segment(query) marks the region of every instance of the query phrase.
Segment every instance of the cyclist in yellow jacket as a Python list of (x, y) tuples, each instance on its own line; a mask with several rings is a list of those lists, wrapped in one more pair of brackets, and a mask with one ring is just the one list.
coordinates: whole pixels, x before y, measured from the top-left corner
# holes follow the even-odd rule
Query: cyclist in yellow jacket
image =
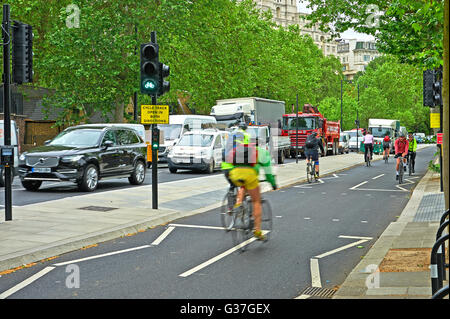
[(409, 133), (408, 138), (409, 142), (408, 155), (410, 162), (411, 160), (411, 165), (412, 173), (416, 172), (415, 171), (414, 169), (415, 165), (415, 162), (417, 146), (417, 142), (412, 133)]

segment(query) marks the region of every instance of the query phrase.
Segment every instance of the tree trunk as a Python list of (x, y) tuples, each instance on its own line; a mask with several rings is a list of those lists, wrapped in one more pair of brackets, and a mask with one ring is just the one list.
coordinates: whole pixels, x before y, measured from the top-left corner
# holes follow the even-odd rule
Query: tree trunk
[(115, 112), (114, 117), (114, 122), (117, 123), (123, 123), (124, 121), (124, 103), (122, 102), (117, 101), (116, 104)]
[(443, 186), (445, 201), (445, 208), (448, 209), (450, 205), (449, 200), (449, 149), (450, 142), (449, 137), (449, 57), (449, 12), (450, 8), (449, 3), (450, 0), (444, 0), (444, 41), (443, 72), (443, 85), (442, 89), (443, 105), (443, 165), (442, 169), (443, 177)]

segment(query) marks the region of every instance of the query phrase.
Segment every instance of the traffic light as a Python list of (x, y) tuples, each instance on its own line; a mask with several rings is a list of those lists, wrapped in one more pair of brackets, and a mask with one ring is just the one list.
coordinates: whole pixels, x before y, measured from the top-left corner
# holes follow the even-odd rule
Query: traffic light
[(163, 80), (170, 75), (170, 67), (162, 63), (160, 63), (160, 83), (158, 95), (160, 96), (169, 91), (170, 89), (170, 82)]
[(159, 144), (160, 130), (157, 128), (153, 128), (152, 131), (152, 150), (158, 150), (159, 148)]
[(442, 83), (441, 72), (438, 70), (425, 70), (423, 73), (423, 105), (431, 107), (442, 106)]
[(442, 106), (442, 79), (438, 79), (440, 80), (435, 79), (435, 81), (433, 84), (433, 102), (434, 106)]
[(29, 83), (33, 81), (32, 59), (33, 53), (32, 46), (33, 38), (32, 27), (29, 25), (18, 21), (14, 21), (13, 27), (12, 50), (12, 82), (19, 84), (25, 83)]
[(146, 94), (152, 95), (156, 96), (160, 89), (160, 72), (159, 51), (159, 47), (157, 43), (150, 42), (150, 43), (141, 44), (140, 57), (140, 87), (141, 93)]

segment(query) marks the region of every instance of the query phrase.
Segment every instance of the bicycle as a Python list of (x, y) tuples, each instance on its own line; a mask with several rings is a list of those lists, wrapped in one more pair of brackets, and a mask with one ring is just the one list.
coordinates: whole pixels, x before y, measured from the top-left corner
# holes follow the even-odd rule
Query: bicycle
[(311, 158), (311, 156), (310, 155), (308, 159), (309, 161), (306, 167), (306, 174), (308, 182), (309, 183), (311, 183), (314, 177), (315, 181), (317, 181), (317, 175), (315, 169), (314, 164)]
[(388, 164), (388, 160), (389, 158), (388, 154), (385, 154), (384, 157), (385, 164)]
[(398, 178), (399, 184), (401, 184), (403, 183), (404, 167), (403, 159), (407, 158), (406, 157), (398, 156), (400, 157), (396, 157), (400, 159), (399, 168), (398, 173), (399, 171)]
[(226, 231), (230, 231), (233, 227), (234, 223), (234, 219), (235, 215), (233, 213), (233, 208), (236, 202), (237, 195), (238, 191), (238, 187), (230, 185), (228, 190), (222, 202), (221, 211), (221, 221), (222, 225)]
[[(238, 248), (240, 252), (244, 252), (246, 249), (246, 244), (242, 244), (249, 240), (253, 235), (254, 222), (252, 209), (253, 209), (251, 198), (247, 192), (243, 201), (239, 208), (233, 210), (234, 215), (234, 227), (232, 233), (232, 239), (235, 246), (239, 246)], [(261, 229), (266, 238), (263, 242), (268, 242), (273, 227), (272, 216), (272, 209), (269, 201), (261, 196), (261, 204), (262, 208), (261, 221)], [(264, 182), (265, 180), (259, 181)]]

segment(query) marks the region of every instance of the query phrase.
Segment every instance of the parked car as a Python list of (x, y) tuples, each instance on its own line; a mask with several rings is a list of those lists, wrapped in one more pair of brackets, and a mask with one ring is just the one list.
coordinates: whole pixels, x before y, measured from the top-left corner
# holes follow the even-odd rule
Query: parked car
[(228, 137), (229, 132), (217, 130), (218, 129), (206, 129), (204, 130), (195, 130), (184, 133), (178, 142), (173, 147), (167, 156), (169, 171), (172, 173), (176, 173), (178, 169), (201, 170), (209, 173), (213, 173), (215, 169), (220, 168), (222, 161), (222, 151)]
[(44, 146), (34, 148), (20, 155), (18, 171), (23, 187), (28, 190), (33, 191), (38, 190), (43, 181), (74, 181), (82, 191), (93, 191), (97, 188), (99, 180), (109, 178), (128, 178), (130, 183), (134, 185), (142, 184), (145, 178), (146, 158), (147, 146), (137, 132), (132, 128), (99, 124), (97, 125), (81, 125), (67, 128), (53, 139), (45, 142)]
[[(11, 182), (12, 184), (14, 178), (17, 174), (18, 164), (18, 160), (20, 149), (18, 138), (19, 135), (17, 126), (15, 121), (12, 120), (10, 123), (11, 123), (10, 130), (11, 128), (11, 141), (10, 145), (14, 148), (14, 164), (11, 170)], [(4, 147), (4, 120), (0, 120), (0, 145)], [(0, 163), (0, 186), (5, 186), (5, 180), (4, 178), (5, 172), (2, 165)]]
[(339, 144), (339, 154), (348, 153), (349, 153), (349, 146), (350, 134), (343, 132), (340, 133)]

